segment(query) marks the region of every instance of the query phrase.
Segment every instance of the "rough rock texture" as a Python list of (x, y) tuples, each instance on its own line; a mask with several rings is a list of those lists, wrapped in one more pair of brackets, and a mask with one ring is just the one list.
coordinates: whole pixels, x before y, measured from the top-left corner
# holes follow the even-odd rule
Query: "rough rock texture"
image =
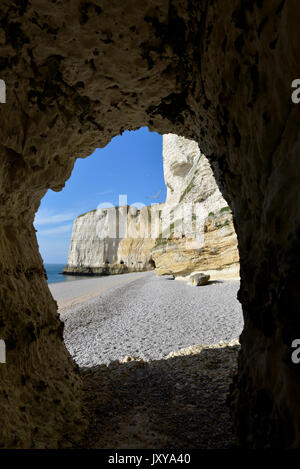
[(153, 204), (153, 207), (144, 207), (140, 210), (138, 210), (134, 207), (130, 207), (128, 212), (125, 236), (120, 242), (117, 261), (119, 263), (124, 262), (128, 269), (128, 271), (135, 271), (152, 270), (154, 267), (152, 256), (152, 250), (155, 244), (155, 235), (156, 231), (159, 231), (161, 222), (159, 215), (161, 207), (161, 204)]
[(135, 207), (124, 206), (91, 211), (78, 217), (74, 221), (67, 265), (64, 269), (64, 273), (71, 274), (85, 274), (89, 275), (98, 274), (115, 274), (133, 271), (153, 270), (152, 256), (151, 252), (155, 242), (155, 238), (151, 238), (150, 207), (143, 207), (140, 211)]
[(171, 272), (178, 278), (183, 278), (193, 272), (200, 271), (210, 274), (212, 280), (238, 278), (239, 272), (239, 258), (233, 222), (230, 212), (226, 211), (216, 213), (208, 217), (204, 225), (204, 243), (199, 244), (194, 238), (178, 237), (171, 232), (169, 238), (158, 238), (152, 252), (152, 257), (156, 266), (156, 273), (159, 275), (164, 275)]
[(200, 150), (198, 144), (194, 141), (172, 134), (167, 134), (163, 136), (163, 153), (164, 175), (167, 188), (167, 197), (161, 218), (167, 218), (168, 212), (174, 211), (174, 221), (176, 222), (177, 216), (182, 217), (182, 206), (189, 204), (196, 204), (201, 203), (208, 213), (219, 210), (227, 205), (218, 187), (209, 163), (207, 159)]
[(199, 286), (206, 285), (209, 283), (210, 277), (211, 276), (201, 273), (196, 272), (191, 274), (190, 274), (188, 278), (188, 283), (192, 286)]
[(296, 0), (220, 1), (172, 0), (106, 0), (85, 3), (81, 0), (46, 2), (40, 0), (8, 1), (1, 2), (0, 15), (1, 77), (7, 84), (6, 104), (1, 104), (0, 223), (0, 337), (7, 342), (7, 364), (0, 364), (1, 445), (7, 447), (58, 446), (81, 430), (78, 419), (81, 403), (79, 382), (72, 363), (61, 339), (61, 324), (47, 286), (33, 226), (34, 215), (47, 189), (61, 190), (70, 175), (76, 158), (86, 156), (126, 129), (134, 129), (145, 125), (161, 133), (173, 133), (195, 140), (212, 165), (220, 190), (232, 209), (239, 247), (241, 283), (239, 298), (243, 306), (245, 326), (241, 339), (238, 371), (231, 393), (231, 405), (235, 428), (242, 445), (254, 447), (300, 446), (299, 368), (291, 362), (291, 343), (300, 329), (299, 281), (300, 223), (299, 184), (300, 164), (299, 109), (290, 99), (292, 81), (300, 76), (299, 53), (299, 6)]
[[(164, 175), (167, 188), (167, 198), (162, 210), (161, 218), (162, 234), (156, 241), (152, 255), (158, 275), (163, 275), (171, 270), (177, 276), (186, 276), (195, 271), (203, 271), (209, 273), (212, 279), (235, 278), (239, 277), (239, 260), (236, 236), (233, 225), (232, 215), (228, 206), (219, 190), (207, 158), (200, 152), (198, 143), (176, 135), (168, 134), (163, 136), (163, 151)], [(195, 232), (199, 236), (201, 231), (204, 235), (195, 240)]]

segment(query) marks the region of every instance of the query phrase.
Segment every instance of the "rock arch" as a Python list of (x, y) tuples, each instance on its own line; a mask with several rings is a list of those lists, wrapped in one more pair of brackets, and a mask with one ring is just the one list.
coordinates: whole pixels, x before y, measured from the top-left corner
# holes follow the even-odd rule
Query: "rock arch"
[(81, 411), (81, 386), (75, 367), (64, 346), (56, 305), (49, 292), (33, 226), (34, 215), (47, 189), (60, 190), (70, 175), (76, 158), (86, 156), (126, 129), (134, 129), (145, 125), (161, 133), (175, 133), (197, 141), (211, 163), (219, 185), (233, 212), (239, 245), (241, 266), (241, 288), (239, 296), (243, 306), (245, 320), (238, 374), (231, 391), (231, 408), (240, 443), (248, 446), (299, 445), (300, 408), (297, 397), (300, 375), (298, 369), (290, 360), (290, 343), (300, 331), (299, 276), (298, 255), (300, 251), (300, 211), (298, 202), (299, 154), (299, 110), (290, 100), (290, 83), (299, 76), (298, 45), (299, 9), (296, 0), (249, 1), (193, 0), (106, 0), (91, 2), (75, 0), (44, 2), (36, 0), (15, 0), (1, 6), (1, 43), (0, 78), (6, 82), (6, 104), (1, 104), (0, 215), (0, 338), (6, 341), (7, 365), (0, 364), (1, 447), (59, 447), (74, 441), (84, 426)]

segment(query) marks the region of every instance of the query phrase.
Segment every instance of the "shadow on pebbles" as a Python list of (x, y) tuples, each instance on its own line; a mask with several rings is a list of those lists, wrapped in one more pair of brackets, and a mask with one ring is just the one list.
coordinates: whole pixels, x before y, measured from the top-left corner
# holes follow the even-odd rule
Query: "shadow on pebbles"
[(222, 342), (216, 345), (189, 347), (169, 354), (166, 359), (147, 361), (134, 357), (126, 357), (122, 360), (90, 368), (81, 368), (81, 374), (84, 382), (85, 408), (90, 423), (85, 439), (79, 445), (84, 448), (99, 449), (111, 448), (118, 449), (153, 449), (166, 448), (171, 449), (234, 448), (235, 442), (231, 420), (226, 400), (233, 377), (236, 371), (239, 342), (235, 340), (228, 343)]

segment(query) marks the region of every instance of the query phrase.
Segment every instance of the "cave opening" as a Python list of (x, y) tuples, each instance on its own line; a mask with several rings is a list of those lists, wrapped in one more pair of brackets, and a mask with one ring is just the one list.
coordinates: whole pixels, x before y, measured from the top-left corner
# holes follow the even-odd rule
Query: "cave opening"
[[(141, 187), (145, 185), (146, 162), (143, 169), (143, 157), (138, 171), (134, 159), (118, 170), (119, 160), (99, 150), (94, 161), (98, 164), (105, 157), (112, 162), (100, 171), (104, 173), (96, 184), (97, 193), (90, 176), (100, 170), (95, 166), (88, 166), (88, 171), (81, 168), (92, 156), (82, 161), (79, 167), (74, 169), (74, 188), (71, 175), (68, 198), (63, 200), (64, 190), (49, 197), (61, 197), (56, 207), (65, 211), (55, 211), (55, 205), (43, 204), (36, 217), (36, 224), (49, 238), (48, 244), (42, 247), (45, 256), (54, 236), (60, 233), (66, 234), (69, 245), (69, 261), (53, 264), (45, 263), (50, 291), (58, 303), (59, 315), (64, 324), (64, 341), (71, 356), (80, 367), (86, 392), (84, 398), (91, 415), (109, 412), (110, 407), (115, 408), (114, 425), (124, 427), (115, 446), (152, 445), (158, 447), (164, 442), (196, 448), (206, 444), (210, 447), (233, 447), (235, 443), (231, 420), (225, 403), (236, 368), (239, 346), (238, 337), (242, 328), (242, 318), (240, 306), (236, 299), (239, 282), (237, 244), (229, 208), (218, 189), (208, 162), (195, 142), (170, 134), (160, 137), (156, 133), (155, 140), (162, 137), (162, 145), (155, 144), (145, 157), (154, 158), (159, 167), (148, 179), (158, 187), (166, 184), (165, 189), (144, 188), (143, 197), (126, 209), (127, 223), (134, 223), (122, 240), (109, 237), (109, 224), (120, 220), (119, 207), (116, 217), (109, 217), (117, 194), (126, 192), (118, 186), (119, 182), (141, 180)], [(105, 418), (88, 432), (82, 444), (86, 447), (100, 448), (113, 442), (112, 427)], [(204, 246), (195, 243), (194, 233), (197, 228), (195, 221), (197, 211), (193, 207), (190, 223), (182, 232), (185, 211), (181, 208), (191, 205), (205, 205)], [(74, 222), (72, 236), (70, 236), (70, 222), (74, 217), (73, 196), (79, 188), (80, 198), (88, 197), (89, 205), (83, 207)], [(222, 414), (222, 424), (226, 431), (220, 432), (215, 420), (202, 411), (202, 404)], [(198, 280), (200, 270), (211, 276), (201, 287), (191, 288), (194, 279)], [(180, 422), (184, 418), (190, 430), (180, 439), (176, 434)], [(104, 391), (107, 387), (116, 389), (109, 402), (98, 388), (100, 378)], [(127, 150), (120, 137), (116, 151), (125, 159)], [(108, 202), (89, 201), (94, 193), (99, 195), (99, 189)], [(101, 404), (96, 408), (89, 397), (91, 392), (96, 393)], [(138, 157), (144, 153), (138, 138), (129, 148), (137, 147)], [(142, 130), (149, 148), (151, 135), (146, 128)], [(131, 427), (142, 436), (142, 445), (132, 434)], [(148, 224), (152, 215), (148, 200), (155, 209), (155, 219)], [(208, 426), (206, 431), (199, 431), (199, 421)], [(53, 277), (51, 268), (61, 270)], [(152, 229), (159, 219), (159, 231)], [(159, 388), (162, 400), (155, 399)], [(120, 172), (120, 178), (113, 181), (115, 173)], [(149, 423), (149, 407), (154, 417)], [(43, 241), (42, 234), (37, 230), (38, 239)], [(122, 406), (118, 408), (115, 403), (122, 401)], [(132, 200), (132, 194), (127, 195), (126, 200)], [(58, 280), (70, 280), (67, 285)], [(140, 133), (130, 132), (131, 138)], [(139, 230), (144, 222), (146, 229)], [(55, 253), (60, 251), (55, 243)], [(167, 281), (176, 278), (176, 283)], [(95, 319), (95, 312), (101, 319)], [(146, 209), (146, 217), (141, 213)]]
[[(239, 295), (245, 321), (236, 375), (230, 391), (230, 409), (240, 444), (250, 448), (299, 447), (300, 409), (298, 400), (299, 374), (291, 358), (291, 346), (300, 329), (299, 300), (299, 267), (298, 263), (300, 215), (298, 199), (299, 147), (299, 109), (291, 99), (291, 86), (298, 74), (299, 9), (296, 0), (264, 2), (200, 2), (195, 0), (138, 2), (131, 0), (125, 2), (101, 1), (101, 5), (82, 1), (48, 3), (32, 0), (25, 2), (5, 2), (1, 11), (2, 22), (5, 26), (2, 39), (1, 82), (6, 84), (6, 103), (1, 103), (1, 158), (0, 162), (1, 254), (0, 339), (6, 343), (6, 364), (1, 363), (1, 448), (53, 448), (70, 446), (81, 438), (86, 424), (82, 406), (82, 382), (75, 364), (65, 346), (56, 303), (49, 291), (33, 225), (34, 216), (47, 189), (60, 191), (71, 174), (76, 159), (92, 153), (95, 147), (102, 148), (116, 135), (145, 126), (164, 135), (170, 133), (196, 141), (210, 162), (220, 189), (234, 215), (234, 226), (238, 237), (241, 281)], [(137, 361), (136, 377), (144, 365), (137, 360), (128, 360), (121, 369), (128, 371)], [(100, 400), (111, 402), (111, 389), (108, 384)], [(230, 224), (226, 217), (221, 228), (226, 232)], [(158, 248), (162, 249), (165, 242), (162, 237)], [(180, 282), (167, 282), (179, 288)]]

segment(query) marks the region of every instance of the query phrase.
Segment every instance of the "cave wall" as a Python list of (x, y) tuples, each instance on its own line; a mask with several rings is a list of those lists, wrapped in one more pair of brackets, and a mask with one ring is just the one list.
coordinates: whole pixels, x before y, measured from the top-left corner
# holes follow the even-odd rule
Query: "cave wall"
[(62, 342), (62, 327), (57, 316), (56, 305), (49, 293), (33, 227), (34, 215), (47, 189), (61, 190), (69, 177), (77, 157), (86, 157), (97, 147), (103, 147), (117, 134), (146, 125), (161, 133), (174, 133), (195, 140), (212, 165), (220, 190), (232, 209), (240, 252), (241, 286), (239, 298), (242, 303), (245, 320), (238, 374), (232, 387), (230, 402), (234, 421), (240, 443), (249, 447), (299, 446), (300, 406), (297, 399), (300, 373), (290, 359), (290, 344), (300, 330), (298, 254), (300, 250), (300, 212), (298, 200), (299, 161), (299, 111), (290, 98), (292, 80), (300, 75), (298, 55), (300, 9), (296, 0), (223, 1), (219, 0), (134, 0), (70, 1), (15, 0), (0, 2), (0, 78), (5, 80), (7, 88), (6, 104), (0, 104), (1, 157), (0, 162), (0, 268), (1, 272), (0, 321), (0, 338), (7, 342), (7, 364), (0, 364), (1, 447), (56, 447), (70, 445), (84, 429), (84, 420), (81, 416), (81, 387), (74, 366)]

